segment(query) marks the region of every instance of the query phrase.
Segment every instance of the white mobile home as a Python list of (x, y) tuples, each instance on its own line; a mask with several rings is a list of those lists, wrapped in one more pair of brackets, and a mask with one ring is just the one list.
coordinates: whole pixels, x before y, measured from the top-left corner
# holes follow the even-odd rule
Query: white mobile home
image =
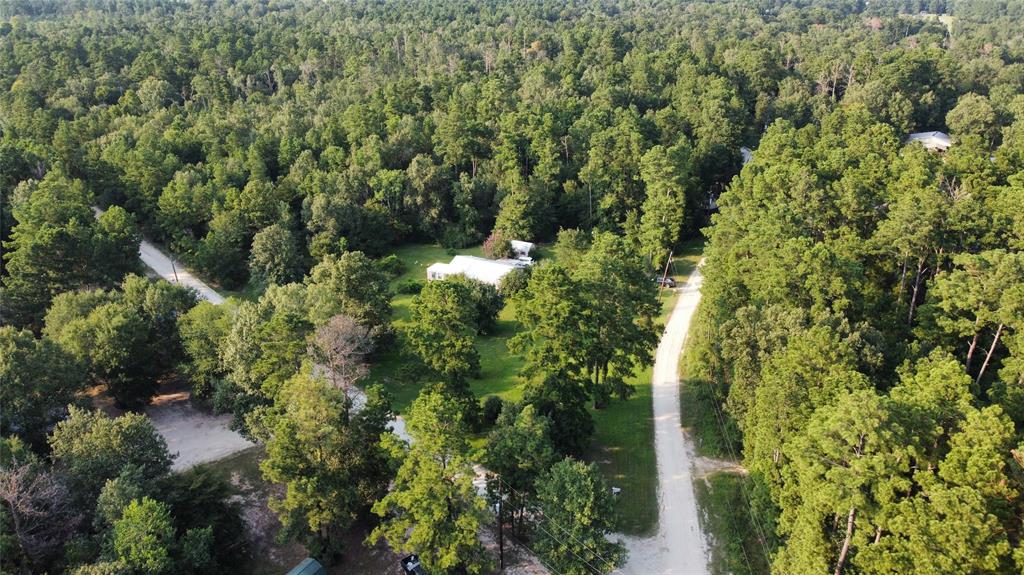
[(521, 261), (505, 259), (501, 260), (492, 260), (475, 256), (457, 255), (448, 263), (437, 262), (427, 268), (427, 280), (441, 280), (454, 275), (464, 275), (475, 280), (497, 286), (502, 278), (514, 269), (526, 267), (527, 263)]

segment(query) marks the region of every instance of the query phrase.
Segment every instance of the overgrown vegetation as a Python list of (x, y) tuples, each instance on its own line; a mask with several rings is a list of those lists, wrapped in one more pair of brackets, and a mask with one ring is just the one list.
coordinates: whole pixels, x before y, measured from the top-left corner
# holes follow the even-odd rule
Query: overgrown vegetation
[(763, 575), (771, 571), (755, 525), (748, 513), (747, 499), (742, 490), (751, 488), (748, 477), (727, 472), (715, 472), (703, 478), (695, 479), (694, 487), (701, 512), (701, 525), (707, 534), (711, 552), (710, 571), (712, 575)]

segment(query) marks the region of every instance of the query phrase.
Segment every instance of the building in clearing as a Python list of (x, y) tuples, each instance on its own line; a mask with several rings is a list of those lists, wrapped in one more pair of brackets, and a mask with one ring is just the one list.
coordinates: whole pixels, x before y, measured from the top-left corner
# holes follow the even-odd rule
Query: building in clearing
[(928, 132), (923, 132), (913, 133), (908, 136), (907, 143), (919, 142), (925, 149), (931, 151), (946, 151), (951, 145), (950, 137), (945, 133), (937, 131), (932, 131)]
[(475, 256), (457, 255), (448, 263), (439, 262), (431, 265), (427, 268), (427, 281), (444, 279), (448, 277), (460, 274), (475, 280), (497, 286), (502, 278), (510, 272), (516, 269), (526, 267), (531, 264), (525, 261), (507, 259), (497, 260), (492, 260)]
[(533, 261), (530, 257), (531, 252), (533, 251), (535, 246), (533, 243), (519, 240), (511, 240), (510, 243), (511, 248), (516, 259), (527, 261)]

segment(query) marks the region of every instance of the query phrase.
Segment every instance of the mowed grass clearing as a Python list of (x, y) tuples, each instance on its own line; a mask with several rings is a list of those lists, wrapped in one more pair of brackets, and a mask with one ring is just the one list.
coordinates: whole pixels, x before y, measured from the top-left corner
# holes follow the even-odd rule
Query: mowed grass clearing
[[(480, 355), (481, 365), (480, 377), (470, 379), (470, 388), (478, 398), (496, 394), (504, 400), (518, 401), (522, 396), (517, 375), (523, 365), (522, 359), (508, 351), (507, 342), (518, 331), (518, 324), (514, 319), (514, 308), (507, 304), (499, 315), (496, 327), (493, 332), (476, 338), (476, 347)], [(395, 409), (400, 413), (405, 412), (418, 394), (424, 383), (422, 369), (417, 361), (402, 354), (400, 344), (374, 360), (366, 384), (379, 383), (385, 386), (393, 396)], [(394, 253), (404, 263), (404, 271), (391, 282), (392, 289), (410, 280), (426, 282), (426, 268), (433, 263), (450, 261), (452, 254), (482, 256), (480, 246), (451, 251), (438, 245), (411, 245), (398, 248)], [(392, 322), (399, 331), (410, 322), (411, 308), (415, 295), (396, 293), (392, 299)], [(550, 253), (544, 248), (539, 248), (541, 259)]]

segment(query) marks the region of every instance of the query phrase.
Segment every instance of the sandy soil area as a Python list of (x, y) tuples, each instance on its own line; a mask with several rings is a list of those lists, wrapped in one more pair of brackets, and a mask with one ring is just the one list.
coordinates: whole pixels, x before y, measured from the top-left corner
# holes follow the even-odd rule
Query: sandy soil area
[(187, 469), (197, 464), (217, 460), (255, 445), (230, 428), (231, 415), (213, 415), (197, 410), (191, 405), (188, 390), (172, 390), (155, 397), (146, 411), (157, 430), (164, 438), (172, 455), (176, 454), (172, 469), (176, 471)]
[(657, 350), (653, 372), (653, 409), (655, 421), (655, 438), (659, 485), (659, 527), (656, 536), (648, 538), (624, 537), (630, 556), (621, 572), (638, 574), (707, 575), (707, 545), (700, 526), (693, 481), (695, 453), (692, 443), (681, 428), (678, 372), (679, 360), (693, 314), (699, 302), (702, 277), (699, 268), (692, 273), (680, 294)]

